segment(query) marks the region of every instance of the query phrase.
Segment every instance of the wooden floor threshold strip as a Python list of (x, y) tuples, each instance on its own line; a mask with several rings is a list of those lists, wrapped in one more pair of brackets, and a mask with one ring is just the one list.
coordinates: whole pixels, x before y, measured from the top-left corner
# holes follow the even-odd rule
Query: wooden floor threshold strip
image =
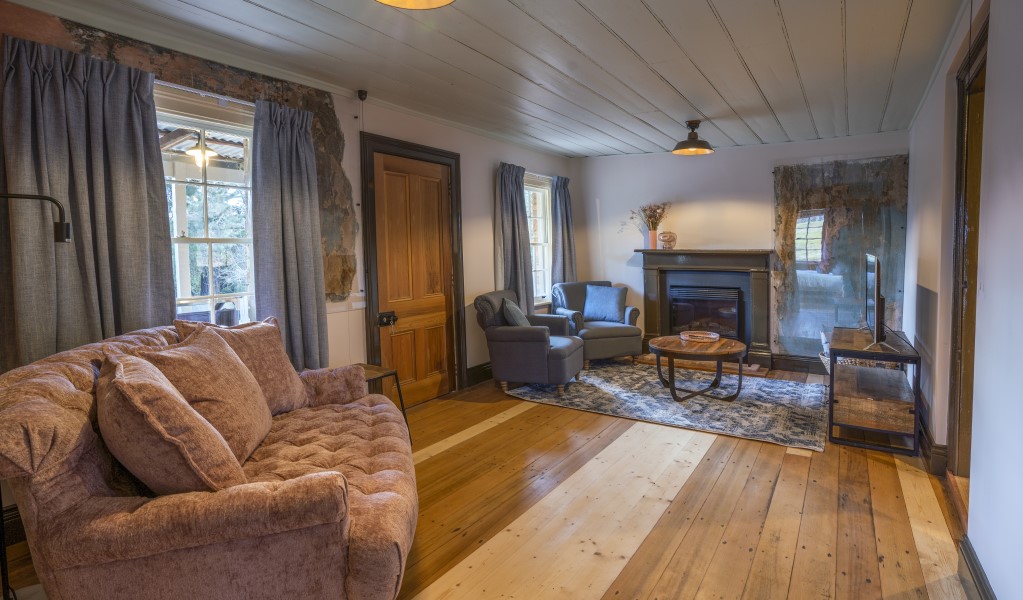
[(512, 523), (418, 595), (420, 600), (493, 597), (548, 598), (575, 598), (598, 597), (616, 577), (702, 459), (714, 440), (713, 435), (638, 422)]
[(413, 454), (413, 460), (415, 464), (422, 462), (495, 427), (535, 407), (536, 403), (522, 402), (515, 406), (479, 423), (418, 451)]

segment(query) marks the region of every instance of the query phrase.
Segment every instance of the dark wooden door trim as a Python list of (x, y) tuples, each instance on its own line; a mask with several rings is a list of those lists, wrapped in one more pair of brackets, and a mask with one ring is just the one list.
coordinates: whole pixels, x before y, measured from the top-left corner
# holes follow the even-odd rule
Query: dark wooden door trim
[(455, 374), (455, 389), (466, 388), (466, 336), (462, 242), (460, 186), (460, 154), (370, 133), (361, 132), (361, 146), (363, 265), (366, 284), (366, 322), (367, 362), (380, 364), (381, 350), (377, 330), (378, 282), (376, 270), (377, 256), (374, 154), (379, 153), (444, 165), (450, 168), (449, 198), (451, 210), (451, 217), (452, 315), (454, 334)]
[(970, 86), (986, 63), (988, 24), (986, 20), (975, 38), (957, 74), (957, 103), (956, 183), (954, 209), (953, 252), (953, 298), (951, 331), (948, 420), (948, 471), (959, 476), (968, 476), (970, 451), (972, 436), (972, 406), (965, 406), (961, 393), (960, 379), (963, 375), (963, 343), (962, 320), (964, 316), (966, 289), (963, 284), (966, 277), (966, 256), (968, 244), (967, 151), (968, 95)]

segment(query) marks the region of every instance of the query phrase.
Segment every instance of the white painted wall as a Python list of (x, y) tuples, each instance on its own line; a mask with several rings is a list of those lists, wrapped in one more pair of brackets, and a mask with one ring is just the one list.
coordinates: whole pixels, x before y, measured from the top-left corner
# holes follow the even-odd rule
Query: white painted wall
[[(574, 163), (567, 158), (541, 152), (481, 135), (367, 101), (364, 105), (363, 127), (369, 132), (459, 153), (461, 160), (461, 188), (464, 284), (467, 337), (467, 365), (471, 367), (489, 361), (485, 338), (476, 323), (472, 302), (477, 295), (494, 290), (493, 211), (496, 170), (500, 162), (514, 163), (535, 173), (573, 177)], [(345, 303), (328, 303), (328, 336), (330, 351), (329, 364), (335, 366), (364, 361), (366, 342), (365, 319), (364, 274), (360, 272), (353, 289), (360, 290)], [(359, 101), (335, 95), (334, 100), (346, 142), (342, 165), (352, 183), (355, 202), (361, 204), (360, 152), (359, 147)], [(361, 233), (357, 242), (359, 269), (364, 269)], [(569, 187), (574, 194), (579, 184), (572, 181)]]
[(955, 77), (966, 55), (967, 40), (970, 36), (970, 14), (975, 15), (975, 33), (980, 24), (976, 19), (982, 8), (979, 1), (971, 14), (966, 3), (950, 34), (930, 87), (921, 104), (909, 133), (909, 205), (906, 236), (905, 307), (904, 330), (920, 353), (923, 366), (921, 384), (930, 419), (929, 427), (936, 445), (948, 444), (948, 378), (951, 345), (953, 216), (955, 193), (955, 141), (957, 137), (958, 103)]
[(957, 114), (956, 74), (965, 56), (965, 43), (969, 33), (968, 5), (965, 5), (951, 33), (943, 56), (910, 130), (910, 164), (904, 328), (922, 357), (922, 390), (930, 417), (929, 428), (936, 444), (945, 445), (947, 441), (948, 406), (951, 334), (954, 206)]
[(778, 165), (893, 155), (908, 152), (909, 143), (906, 131), (817, 141), (724, 148), (709, 156), (681, 157), (667, 153), (589, 158), (580, 160), (580, 187), (573, 188), (577, 210), (576, 221), (580, 278), (606, 279), (629, 286), (629, 304), (640, 306), (642, 299), (642, 277), (641, 258), (633, 249), (644, 248), (646, 236), (630, 224), (620, 225), (628, 218), (630, 210), (649, 203), (671, 202), (671, 206), (660, 231), (674, 231), (678, 236), (677, 249), (772, 249), (774, 244), (774, 188), (773, 169)]
[(1019, 264), (1020, 226), (1023, 222), (1023, 202), (1019, 196), (1023, 185), (1023, 122), (1019, 115), (1023, 100), (1023, 75), (1018, 62), (1023, 53), (1023, 38), (1018, 33), (1023, 24), (1023, 4), (1017, 0), (992, 0), (989, 32), (982, 172), (975, 378), (971, 473), (969, 536), (995, 592), (1001, 600), (1023, 599), (1023, 585), (1019, 573), (1020, 542), (1023, 538), (1023, 513), (1018, 509), (1023, 492), (1023, 468), (1019, 465), (1023, 446), (1018, 428), (1023, 421), (1023, 393), (1016, 378), (1020, 341), (1023, 337), (1023, 323), (1020, 319), (1020, 300), (1023, 290)]

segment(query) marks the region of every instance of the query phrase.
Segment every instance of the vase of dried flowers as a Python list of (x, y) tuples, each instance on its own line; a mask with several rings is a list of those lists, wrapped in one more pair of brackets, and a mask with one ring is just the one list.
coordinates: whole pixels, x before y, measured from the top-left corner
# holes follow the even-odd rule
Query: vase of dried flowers
[(641, 223), (646, 228), (648, 235), (647, 249), (657, 249), (657, 229), (664, 218), (669, 205), (668, 203), (642, 205), (637, 211), (637, 209), (630, 210), (629, 221), (633, 223), (638, 229)]

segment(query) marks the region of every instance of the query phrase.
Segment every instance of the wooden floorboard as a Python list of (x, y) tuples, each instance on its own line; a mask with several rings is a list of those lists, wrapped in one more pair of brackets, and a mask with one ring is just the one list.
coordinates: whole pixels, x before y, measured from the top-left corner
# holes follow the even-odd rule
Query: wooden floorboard
[[(506, 396), (490, 382), (409, 409), (421, 513), (399, 598), (658, 599), (737, 600), (741, 598), (881, 598), (893, 600), (967, 598), (957, 573), (956, 526), (940, 481), (926, 474), (920, 460), (829, 444), (820, 453), (527, 402)], [(9, 548), (16, 588), (36, 583), (25, 543)], [(822, 376), (773, 371), (767, 377), (820, 384)]]

